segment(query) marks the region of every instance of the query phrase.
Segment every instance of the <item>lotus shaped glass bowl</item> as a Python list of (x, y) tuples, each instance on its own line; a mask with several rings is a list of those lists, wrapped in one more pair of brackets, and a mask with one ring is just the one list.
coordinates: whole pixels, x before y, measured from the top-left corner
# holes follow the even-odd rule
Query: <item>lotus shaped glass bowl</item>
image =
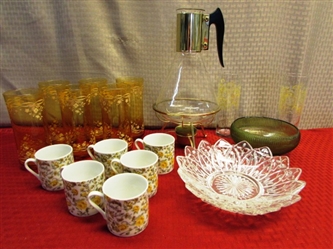
[(300, 180), (301, 168), (289, 168), (289, 158), (286, 156), (274, 156), (268, 147), (257, 148), (253, 149), (249, 143), (245, 141), (232, 145), (222, 138), (213, 145), (204, 140), (200, 142), (197, 149), (189, 146), (185, 146), (185, 156), (177, 156), (177, 161), (179, 166), (178, 173), (181, 178), (185, 183), (186, 188), (196, 196), (206, 202), (220, 209), (236, 213), (248, 215), (260, 215), (280, 210), (282, 208), (293, 204), (300, 200), (299, 192), (304, 188), (306, 183)]

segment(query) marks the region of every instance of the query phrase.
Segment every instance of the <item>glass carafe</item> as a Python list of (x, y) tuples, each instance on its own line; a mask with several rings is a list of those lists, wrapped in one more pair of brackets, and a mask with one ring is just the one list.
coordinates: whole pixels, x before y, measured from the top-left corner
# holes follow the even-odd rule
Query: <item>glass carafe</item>
[(217, 41), (218, 53), (221, 65), (223, 66), (222, 51), (222, 47), (224, 31), (224, 23), (221, 10), (219, 8), (213, 13), (208, 15), (204, 14), (202, 9), (177, 9), (177, 34), (176, 55), (168, 74), (165, 78), (164, 82), (157, 99), (153, 107), (158, 118), (164, 122), (169, 122), (177, 124), (204, 125), (208, 124), (213, 121), (215, 115), (220, 109), (216, 99), (216, 95), (214, 91), (214, 83), (203, 62), (201, 55), (201, 50), (208, 50), (209, 44), (209, 28), (211, 24), (215, 24), (217, 32)]

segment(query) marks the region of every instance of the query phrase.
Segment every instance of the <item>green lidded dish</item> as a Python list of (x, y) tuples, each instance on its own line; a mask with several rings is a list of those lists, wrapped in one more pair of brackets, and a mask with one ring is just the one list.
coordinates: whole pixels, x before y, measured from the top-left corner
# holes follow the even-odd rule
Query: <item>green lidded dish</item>
[(235, 120), (232, 124), (230, 130), (231, 136), (235, 143), (246, 140), (253, 148), (263, 147), (265, 146), (269, 147), (273, 155), (281, 155), (289, 152), (296, 148), (299, 143), (300, 139), (300, 134), (299, 129), (295, 126), (285, 121), (277, 119), (266, 117), (248, 117), (242, 117)]

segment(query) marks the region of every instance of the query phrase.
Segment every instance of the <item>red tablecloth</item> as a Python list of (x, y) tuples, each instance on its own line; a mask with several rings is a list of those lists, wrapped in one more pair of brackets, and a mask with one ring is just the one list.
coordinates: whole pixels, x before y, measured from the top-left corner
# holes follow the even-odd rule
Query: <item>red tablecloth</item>
[[(302, 200), (294, 205), (281, 209), (280, 211), (261, 216), (246, 216), (233, 214), (219, 210), (203, 202), (187, 190), (177, 173), (177, 163), (173, 172), (159, 177), (159, 186), (157, 195), (150, 199), (150, 219), (148, 227), (143, 233), (131, 238), (119, 238), (114, 236), (107, 230), (106, 223), (100, 214), (85, 218), (73, 217), (67, 210), (63, 191), (55, 192), (49, 192), (42, 189), (37, 179), (21, 167), (17, 161), (12, 128), (0, 129), (1, 152), (0, 179), (1, 202), (0, 206), (1, 214), (0, 248), (163, 248), (332, 248), (332, 203), (333, 129), (301, 130), (302, 139), (298, 147), (289, 154), (291, 167), (300, 167), (303, 171), (300, 179), (306, 181), (307, 185), (300, 193)], [(218, 138), (212, 130), (207, 130), (207, 140), (214, 143)], [(183, 149), (177, 146), (176, 155), (183, 154)], [(147, 134), (158, 131), (146, 131)]]

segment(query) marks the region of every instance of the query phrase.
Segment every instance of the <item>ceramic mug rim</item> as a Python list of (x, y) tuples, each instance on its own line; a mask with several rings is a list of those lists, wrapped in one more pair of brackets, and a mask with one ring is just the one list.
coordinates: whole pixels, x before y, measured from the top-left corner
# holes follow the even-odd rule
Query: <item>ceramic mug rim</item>
[[(109, 198), (113, 200), (122, 201), (129, 201), (137, 198), (141, 196), (145, 193), (147, 193), (149, 184), (148, 180), (143, 176), (139, 174), (126, 172), (126, 173), (117, 174), (107, 179), (104, 183), (102, 187), (102, 193)], [(137, 179), (136, 184), (139, 180), (145, 184), (141, 186), (138, 186), (142, 188), (140, 190), (137, 185), (135, 189), (138, 192), (129, 196), (123, 197), (119, 196), (119, 191), (114, 189), (117, 189), (119, 183), (124, 185), (126, 187), (130, 186), (128, 185), (130, 184), (125, 184), (126, 182), (125, 182), (123, 178), (128, 178), (126, 179), (132, 178), (132, 180), (127, 182), (132, 182), (131, 183), (132, 187), (133, 182)]]
[[(151, 151), (147, 150), (133, 150), (127, 152), (122, 155), (121, 156), (119, 160), (122, 165), (128, 168), (133, 169), (143, 169), (151, 167), (158, 163), (158, 161), (159, 159), (157, 154)], [(135, 154), (142, 154), (140, 155), (146, 154), (145, 156), (141, 156), (140, 159), (143, 158), (143, 160), (148, 158), (148, 156), (153, 159), (152, 161), (147, 163), (148, 162), (141, 163), (140, 161), (138, 164), (138, 158), (135, 158)]]
[[(53, 144), (44, 147), (35, 152), (35, 158), (40, 161), (55, 161), (66, 157), (73, 153), (73, 147), (67, 144)], [(62, 151), (55, 151), (57, 148), (61, 148)], [(44, 156), (47, 152), (48, 156)], [(61, 154), (61, 155), (58, 154), (62, 153)]]
[[(75, 183), (90, 181), (98, 177), (102, 174), (104, 174), (105, 169), (103, 164), (100, 162), (93, 160), (81, 160), (83, 161), (78, 161), (62, 167), (61, 176), (63, 180), (68, 182)], [(76, 172), (83, 172), (83, 170), (87, 170), (89, 176), (86, 176), (79, 179), (78, 180), (79, 176)]]
[[(174, 135), (173, 137), (172, 135), (165, 133), (153, 133), (145, 136), (143, 139), (144, 144), (154, 147), (161, 147), (170, 145), (174, 143), (175, 141)], [(157, 144), (156, 142), (156, 137), (159, 137), (158, 140)], [(166, 140), (164, 141), (160, 141), (164, 139)]]
[[(106, 155), (118, 153), (123, 151), (127, 149), (128, 148), (128, 144), (125, 140), (116, 138), (112, 138), (108, 139), (105, 139), (98, 142), (91, 146), (95, 153), (102, 154)], [(108, 148), (106, 147), (112, 145), (115, 143), (113, 142), (117, 142), (116, 146), (118, 147), (122, 146), (122, 148), (110, 151), (110, 150), (107, 151), (102, 149)], [(109, 148), (111, 147), (107, 147)]]

